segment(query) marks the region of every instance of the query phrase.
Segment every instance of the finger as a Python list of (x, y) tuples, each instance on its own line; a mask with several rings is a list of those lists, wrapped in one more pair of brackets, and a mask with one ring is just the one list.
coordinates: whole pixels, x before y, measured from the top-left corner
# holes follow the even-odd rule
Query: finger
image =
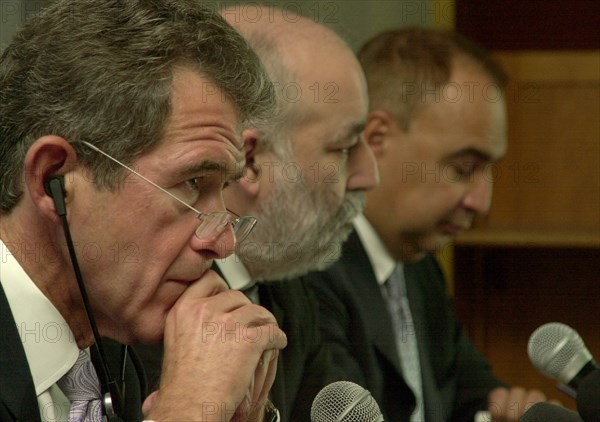
[(543, 402), (547, 401), (545, 394), (538, 390), (529, 390), (526, 395), (525, 398), (526, 403), (530, 405), (530, 406), (539, 402)]
[(273, 384), (277, 371), (278, 358), (279, 354), (279, 350), (275, 349), (274, 348), (271, 358), (270, 362), (267, 363), (268, 369), (263, 383), (263, 387), (257, 400), (258, 403), (263, 403), (267, 400), (269, 392)]
[(523, 411), (518, 415), (521, 416), (532, 406), (537, 403), (541, 402), (545, 402), (547, 399), (545, 395), (541, 391), (533, 389), (535, 390), (529, 390), (526, 395), (525, 400), (524, 406), (519, 409)]
[(524, 389), (520, 387), (514, 387), (509, 390), (504, 389), (506, 396), (502, 402), (502, 406), (498, 407), (496, 414), (492, 414), (492, 420), (495, 422), (512, 422), (518, 420), (520, 413), (522, 413), (525, 405), (525, 395), (526, 393)]
[(158, 391), (153, 391), (144, 401), (142, 407), (142, 411), (144, 415), (148, 414), (152, 408), (153, 405), (158, 396)]
[(262, 355), (259, 361), (255, 372), (254, 379), (254, 387), (252, 391), (251, 402), (254, 406), (262, 402), (259, 401), (263, 388), (267, 375), (274, 350), (272, 349), (270, 350), (265, 350)]
[(259, 343), (262, 351), (272, 349), (284, 349), (287, 345), (287, 335), (278, 327), (276, 323), (270, 323), (265, 325), (249, 327), (246, 335), (248, 340), (253, 342), (255, 341)]
[(527, 392), (524, 388), (520, 387), (514, 387), (509, 390), (509, 396), (507, 402), (507, 408), (504, 413), (503, 418), (504, 421), (516, 421), (519, 419), (520, 415), (524, 413), (527, 402), (526, 400)]
[(229, 288), (225, 281), (214, 271), (209, 269), (203, 273), (201, 277), (195, 281), (191, 283), (182, 296), (189, 296), (190, 298), (197, 297), (201, 298), (205, 297), (209, 297), (227, 290), (229, 290)]
[(497, 421), (501, 418), (505, 408), (508, 399), (509, 393), (507, 389), (502, 387), (500, 387), (491, 391), (488, 396), (488, 409), (492, 417), (492, 420)]
[[(277, 325), (277, 322), (273, 314), (269, 310), (259, 305), (248, 302), (241, 306), (233, 307), (227, 311), (231, 313), (233, 318), (238, 321), (242, 321), (247, 323), (249, 328), (271, 325)], [(242, 292), (231, 292), (231, 294), (238, 293), (245, 297)], [(222, 294), (227, 294), (230, 292), (226, 292)]]
[[(166, 336), (179, 328), (186, 328), (186, 324), (194, 327), (198, 321), (210, 323), (222, 322), (221, 315), (251, 304), (249, 300), (240, 292), (232, 290), (220, 291), (217, 285), (214, 290), (208, 289), (203, 292), (213, 295), (204, 297), (193, 295), (188, 295), (186, 291), (177, 301), (173, 307), (168, 313), (165, 324), (165, 341), (171, 340)], [(274, 318), (267, 310), (262, 311), (254, 308), (254, 313), (250, 310), (246, 313), (247, 317), (247, 323), (251, 320), (250, 316), (267, 319)]]
[(203, 297), (185, 296), (183, 294), (172, 309), (186, 317), (190, 317), (190, 312), (196, 313), (201, 312), (206, 316), (211, 314), (224, 313), (232, 313), (236, 320), (242, 320), (249, 323), (252, 322), (256, 325), (275, 323), (276, 320), (272, 313), (265, 308), (259, 305), (253, 304), (242, 292), (234, 290), (226, 290), (210, 296)]
[[(279, 355), (279, 350), (275, 349), (266, 351), (261, 358), (261, 364), (259, 361), (255, 378), (253, 398), (251, 402), (245, 403), (236, 410), (236, 417), (232, 420), (256, 421), (260, 421), (264, 406), (267, 400), (277, 372), (277, 359)], [(262, 383), (260, 380), (262, 377)]]
[(551, 399), (549, 400), (548, 401), (548, 402), (562, 407), (563, 405), (561, 401), (556, 399)]

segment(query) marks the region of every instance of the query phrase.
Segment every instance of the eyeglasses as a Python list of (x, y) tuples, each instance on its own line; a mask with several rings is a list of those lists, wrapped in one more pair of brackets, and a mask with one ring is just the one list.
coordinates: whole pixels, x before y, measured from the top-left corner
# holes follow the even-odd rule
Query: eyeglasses
[(248, 216), (240, 216), (230, 210), (207, 213), (199, 211), (165, 189), (161, 187), (125, 164), (86, 141), (79, 142), (103, 155), (148, 183), (160, 191), (169, 196), (191, 210), (195, 212), (200, 222), (194, 233), (199, 239), (204, 240), (216, 238), (224, 231), (229, 223), (232, 227), (237, 242), (243, 241), (252, 231), (257, 221), (256, 217)]

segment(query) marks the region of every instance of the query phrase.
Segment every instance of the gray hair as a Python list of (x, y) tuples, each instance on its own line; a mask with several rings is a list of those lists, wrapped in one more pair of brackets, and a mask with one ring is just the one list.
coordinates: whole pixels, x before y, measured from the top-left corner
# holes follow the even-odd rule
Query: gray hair
[(501, 91), (505, 88), (507, 77), (500, 65), (492, 59), (488, 52), (477, 44), (456, 33), (416, 27), (410, 27), (385, 32), (368, 41), (359, 51), (358, 58), (365, 72), (367, 80), (371, 110), (382, 107), (392, 114), (403, 130), (408, 130), (413, 116), (418, 108), (424, 104), (423, 99), (427, 97), (426, 93), (441, 90), (450, 80), (456, 58), (464, 58), (479, 66), (482, 70)]
[(266, 69), (274, 87), (276, 102), (276, 111), (271, 119), (254, 123), (253, 128), (261, 134), (264, 147), (282, 159), (291, 159), (293, 147), (292, 142), (292, 135), (299, 124), (304, 111), (302, 102), (293, 102), (285, 97), (285, 87), (298, 82), (298, 76), (294, 68), (290, 54), (286, 52), (287, 45), (280, 40), (277, 33), (259, 28), (246, 28), (234, 26), (240, 32), (259, 57)]
[[(217, 14), (200, 5), (200, 0), (65, 0), (55, 2), (29, 21), (3, 53), (0, 59), (0, 214), (7, 213), (17, 204), (22, 194), (22, 176), (24, 157), (35, 140), (44, 135), (58, 135), (72, 142), (87, 140), (123, 162), (130, 163), (160, 142), (171, 111), (171, 90), (173, 71), (178, 65), (195, 70), (218, 88), (228, 100), (232, 101), (242, 122), (259, 122), (271, 116), (275, 106), (273, 87), (260, 61), (244, 39)], [(112, 188), (118, 183), (121, 170), (108, 160), (93, 160), (93, 152), (75, 145), (79, 161), (92, 172), (98, 186)]]

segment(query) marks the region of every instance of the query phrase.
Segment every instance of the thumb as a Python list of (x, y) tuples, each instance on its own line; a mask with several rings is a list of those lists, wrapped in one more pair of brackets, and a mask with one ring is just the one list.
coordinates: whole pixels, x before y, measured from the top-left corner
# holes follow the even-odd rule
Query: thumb
[(156, 390), (151, 393), (144, 401), (142, 407), (142, 411), (145, 416), (152, 408), (154, 403), (158, 396), (159, 392), (160, 391)]

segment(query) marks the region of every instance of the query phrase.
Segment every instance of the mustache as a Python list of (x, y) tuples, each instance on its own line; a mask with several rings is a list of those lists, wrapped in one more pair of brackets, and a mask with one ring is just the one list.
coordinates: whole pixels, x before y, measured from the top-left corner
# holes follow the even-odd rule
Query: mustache
[(364, 192), (351, 192), (346, 194), (344, 200), (341, 205), (335, 220), (340, 222), (344, 224), (352, 220), (363, 211), (366, 204), (366, 196)]

